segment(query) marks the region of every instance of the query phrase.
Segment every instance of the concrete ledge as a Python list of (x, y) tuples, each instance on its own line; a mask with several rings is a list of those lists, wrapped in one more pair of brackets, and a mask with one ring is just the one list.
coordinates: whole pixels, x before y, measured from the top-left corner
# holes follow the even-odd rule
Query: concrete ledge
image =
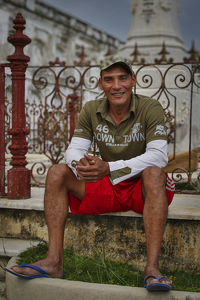
[[(146, 261), (146, 240), (145, 236), (142, 216), (131, 211), (123, 213), (113, 213), (101, 215), (74, 215), (70, 213), (65, 227), (64, 244), (64, 248), (74, 248), (77, 253), (89, 256), (95, 255), (95, 250), (104, 248), (108, 257), (112, 260), (117, 260), (132, 264), (142, 269), (144, 268)], [(183, 269), (188, 268), (200, 270), (200, 195), (175, 195), (174, 199), (169, 208), (169, 212), (159, 259), (160, 263), (165, 265), (172, 270), (178, 266)], [(1, 238), (7, 238), (27, 240), (43, 240), (48, 241), (48, 235), (47, 226), (44, 214), (43, 200), (44, 188), (32, 188), (33, 195), (31, 199), (18, 200), (0, 199), (0, 226)]]
[[(170, 300), (174, 299), (179, 300), (184, 300), (188, 299), (193, 300), (200, 300), (200, 294), (196, 293), (172, 291), (168, 292), (149, 292), (142, 288), (138, 288), (119, 286), (114, 285), (96, 284), (86, 283), (74, 281), (70, 281), (59, 279), (50, 279), (46, 278), (30, 280), (21, 279), (7, 272), (6, 277), (6, 292), (8, 300), (53, 300), (57, 299), (62, 300), (111, 300), (120, 300), (124, 299), (137, 300), (146, 300), (144, 299), (152, 300), (156, 299), (163, 300)], [(15, 264), (15, 258), (13, 257), (8, 264), (9, 267)]]
[(0, 256), (3, 257), (11, 257), (16, 256), (20, 253), (24, 251), (28, 248), (34, 246), (36, 246), (39, 242), (40, 241), (30, 240), (15, 239), (9, 238), (1, 238), (0, 243)]
[[(174, 219), (195, 220), (200, 220), (200, 195), (182, 194), (175, 194), (174, 198), (171, 205), (169, 206), (168, 219)], [(5, 198), (0, 198), (0, 208), (12, 209), (29, 210), (44, 211), (44, 205), (43, 201), (45, 188), (41, 187), (33, 187), (31, 190), (31, 198), (27, 199), (19, 200), (13, 200)], [(118, 216), (135, 217), (142, 217), (141, 215), (136, 213), (132, 211), (125, 212), (121, 212), (105, 214), (106, 215)]]
[(36, 246), (39, 242), (40, 241), (30, 240), (17, 239), (9, 238), (1, 238), (0, 241), (0, 279), (5, 280), (5, 272), (4, 268), (8, 263), (11, 257), (16, 256), (20, 253), (24, 251), (28, 248), (32, 246)]

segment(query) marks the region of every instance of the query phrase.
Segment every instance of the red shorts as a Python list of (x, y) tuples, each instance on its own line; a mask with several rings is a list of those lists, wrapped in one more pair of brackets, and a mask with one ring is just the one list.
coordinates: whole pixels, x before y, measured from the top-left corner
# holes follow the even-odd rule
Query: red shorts
[[(70, 193), (68, 193), (69, 198), (69, 205), (70, 209), (73, 214), (100, 214), (112, 212), (123, 212), (131, 210), (142, 215), (143, 211), (144, 204), (142, 196), (141, 183), (141, 178), (133, 179), (129, 179), (119, 183), (120, 184), (113, 185), (108, 177), (104, 177), (103, 179), (93, 183), (86, 183), (85, 195), (82, 201), (77, 198)], [(166, 194), (168, 201), (168, 206), (172, 201), (175, 190), (175, 186), (173, 182), (166, 173), (167, 179), (166, 190)]]

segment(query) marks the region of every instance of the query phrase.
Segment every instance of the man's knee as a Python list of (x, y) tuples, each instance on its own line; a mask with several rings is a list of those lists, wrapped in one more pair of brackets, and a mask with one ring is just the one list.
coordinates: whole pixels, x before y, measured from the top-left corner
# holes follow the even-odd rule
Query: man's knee
[(68, 177), (70, 173), (70, 169), (64, 164), (57, 164), (53, 165), (49, 168), (47, 176), (47, 180), (62, 182), (64, 179), (65, 181), (67, 177)]
[(150, 188), (155, 188), (159, 186), (165, 186), (166, 182), (166, 176), (164, 172), (161, 168), (151, 166), (153, 167), (147, 167), (143, 172), (141, 178), (142, 185), (147, 187)]
[(141, 181), (142, 194), (144, 203), (146, 203), (147, 198), (151, 201), (153, 201), (154, 205), (159, 205), (165, 203), (165, 205), (167, 204), (166, 191), (166, 175), (164, 171), (161, 168), (157, 167), (149, 167), (144, 170), (142, 174)]

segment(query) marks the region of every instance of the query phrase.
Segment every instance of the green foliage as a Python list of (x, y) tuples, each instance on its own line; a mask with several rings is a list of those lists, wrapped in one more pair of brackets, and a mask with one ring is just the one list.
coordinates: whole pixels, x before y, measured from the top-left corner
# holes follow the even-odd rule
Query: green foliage
[(45, 258), (47, 254), (48, 250), (48, 245), (46, 242), (42, 241), (36, 246), (32, 246), (25, 251), (19, 254), (17, 258), (17, 264), (27, 263), (30, 264), (34, 263), (34, 262)]
[[(143, 287), (144, 275), (142, 271), (138, 270), (133, 266), (127, 264), (109, 260), (106, 256), (105, 250), (102, 246), (102, 249), (96, 249), (96, 254), (94, 258), (90, 258), (84, 255), (78, 255), (74, 249), (64, 249), (64, 274), (63, 279), (86, 282), (105, 284), (110, 284), (127, 286), (138, 287)], [(196, 271), (192, 271), (187, 268), (186, 270), (180, 270), (178, 266), (174, 272), (169, 272), (166, 267), (162, 266), (161, 269), (161, 273), (173, 281), (172, 290), (194, 292), (200, 292), (199, 281), (200, 283), (200, 274)], [(48, 250), (48, 245), (44, 242), (42, 242), (35, 246), (18, 255), (17, 264), (26, 263), (31, 263), (45, 258)]]
[(64, 279), (95, 283), (108, 284), (122, 285), (127, 286), (143, 286), (143, 273), (137, 271), (134, 267), (127, 264), (123, 264), (118, 262), (113, 262), (106, 258), (104, 249), (101, 254), (98, 250), (94, 258), (89, 258), (83, 255), (77, 255), (75, 251), (68, 249), (64, 251), (64, 259), (65, 263), (64, 268)]
[(189, 268), (186, 268), (186, 271), (183, 271), (178, 269), (173, 272), (169, 273), (171, 274), (171, 278), (173, 281), (173, 286), (172, 286), (174, 290), (179, 291), (198, 292), (200, 292), (200, 288), (199, 284), (200, 280), (200, 275), (198, 271), (192, 270), (194, 271), (189, 270)]
[(178, 190), (193, 190), (194, 192), (195, 188), (199, 187), (198, 186), (198, 183), (194, 182), (193, 183), (194, 187), (189, 183), (188, 185), (187, 182), (181, 182), (179, 183), (175, 183), (175, 188), (176, 192)]

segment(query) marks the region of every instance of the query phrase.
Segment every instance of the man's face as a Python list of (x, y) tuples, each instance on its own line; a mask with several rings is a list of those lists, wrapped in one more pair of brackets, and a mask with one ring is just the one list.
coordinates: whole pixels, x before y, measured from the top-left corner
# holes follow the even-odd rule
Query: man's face
[(125, 66), (118, 64), (116, 64), (102, 71), (102, 76), (99, 80), (99, 85), (102, 90), (104, 90), (105, 94), (109, 101), (110, 105), (114, 107), (118, 107), (129, 106), (130, 104), (132, 89), (136, 82), (136, 78), (135, 75), (131, 75), (128, 71)]

